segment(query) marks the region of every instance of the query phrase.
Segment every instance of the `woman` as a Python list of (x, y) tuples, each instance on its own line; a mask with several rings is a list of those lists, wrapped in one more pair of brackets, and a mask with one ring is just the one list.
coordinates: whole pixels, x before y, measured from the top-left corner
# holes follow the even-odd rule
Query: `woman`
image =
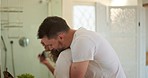
[(50, 58), (54, 61), (56, 66), (55, 67), (55, 68), (51, 65), (45, 56), (45, 55), (44, 51), (41, 55), (40, 53), (39, 56), (40, 62), (46, 66), (47, 66), (47, 68), (51, 71), (55, 78), (70, 78), (69, 75), (71, 73), (69, 73), (71, 62), (72, 64), (72, 58), (70, 49), (67, 49), (61, 52), (50, 52)]

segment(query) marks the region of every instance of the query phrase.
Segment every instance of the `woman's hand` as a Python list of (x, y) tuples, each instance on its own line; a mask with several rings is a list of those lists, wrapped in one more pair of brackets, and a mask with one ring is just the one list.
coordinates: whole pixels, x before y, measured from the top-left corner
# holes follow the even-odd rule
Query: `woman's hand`
[(45, 65), (49, 64), (48, 60), (47, 59), (44, 54), (44, 51), (43, 53), (38, 55), (38, 57), (41, 63)]

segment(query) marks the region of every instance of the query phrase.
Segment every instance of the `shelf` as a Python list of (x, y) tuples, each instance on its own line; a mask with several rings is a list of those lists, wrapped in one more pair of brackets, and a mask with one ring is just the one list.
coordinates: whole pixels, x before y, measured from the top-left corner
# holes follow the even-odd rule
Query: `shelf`
[[(17, 17), (19, 17), (18, 13), (22, 13), (23, 12), (23, 8), (21, 7), (0, 7), (0, 12), (2, 13), (6, 13), (7, 15), (7, 13), (10, 15), (5, 16), (4, 15), (2, 19), (1, 17), (1, 30), (9, 29), (20, 28), (18, 29), (23, 28), (23, 22), (21, 22), (21, 20)], [(9, 14), (9, 13), (13, 13), (11, 14), (13, 15)], [(17, 21), (13, 21), (13, 19), (15, 20)], [(12, 14), (15, 13), (16, 15)], [(7, 18), (7, 16), (8, 16), (8, 17)]]
[(21, 22), (8, 22), (10, 23), (7, 22), (5, 23), (1, 23), (1, 25), (3, 29), (6, 28), (22, 28), (23, 27), (23, 23)]
[(23, 8), (21, 7), (0, 7), (0, 12), (4, 12), (13, 13), (22, 13), (23, 12)]
[(6, 25), (2, 27), (6, 28), (22, 28), (24, 26), (20, 25)]
[(23, 24), (23, 22), (2, 22), (1, 25), (8, 25), (12, 24), (15, 25), (13, 24), (17, 25), (15, 24), (19, 25)]

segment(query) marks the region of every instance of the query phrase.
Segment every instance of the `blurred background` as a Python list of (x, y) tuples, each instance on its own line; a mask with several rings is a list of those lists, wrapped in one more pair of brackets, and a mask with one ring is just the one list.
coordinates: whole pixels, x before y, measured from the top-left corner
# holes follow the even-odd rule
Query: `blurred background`
[(128, 78), (148, 78), (148, 64), (146, 58), (147, 58), (146, 54), (148, 51), (148, 39), (147, 41), (148, 35), (148, 0), (0, 0), (0, 31), (1, 36), (0, 45), (0, 54), (1, 78), (5, 78), (4, 77), (3, 71), (6, 71), (6, 67), (9, 73), (16, 78), (21, 74), (28, 73), (32, 74), (36, 78), (53, 78), (51, 72), (43, 65), (39, 61), (37, 57), (39, 53), (41, 53), (44, 49), (40, 43), (40, 41), (37, 37), (37, 32), (38, 28), (43, 20), (48, 16), (60, 16), (64, 18), (68, 23), (71, 28), (78, 29), (79, 27), (83, 27), (88, 29), (102, 34), (111, 44), (117, 53), (120, 59), (122, 65)]

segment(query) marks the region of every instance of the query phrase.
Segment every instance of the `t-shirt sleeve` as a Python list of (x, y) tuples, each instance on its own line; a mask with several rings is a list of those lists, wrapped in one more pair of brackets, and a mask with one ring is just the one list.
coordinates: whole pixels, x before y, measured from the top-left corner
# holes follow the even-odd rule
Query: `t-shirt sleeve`
[(85, 37), (80, 37), (76, 39), (75, 40), (71, 46), (72, 56), (72, 61), (75, 62), (79, 62), (89, 60), (94, 60), (95, 47), (95, 43), (90, 39), (92, 38), (88, 38), (84, 36)]

